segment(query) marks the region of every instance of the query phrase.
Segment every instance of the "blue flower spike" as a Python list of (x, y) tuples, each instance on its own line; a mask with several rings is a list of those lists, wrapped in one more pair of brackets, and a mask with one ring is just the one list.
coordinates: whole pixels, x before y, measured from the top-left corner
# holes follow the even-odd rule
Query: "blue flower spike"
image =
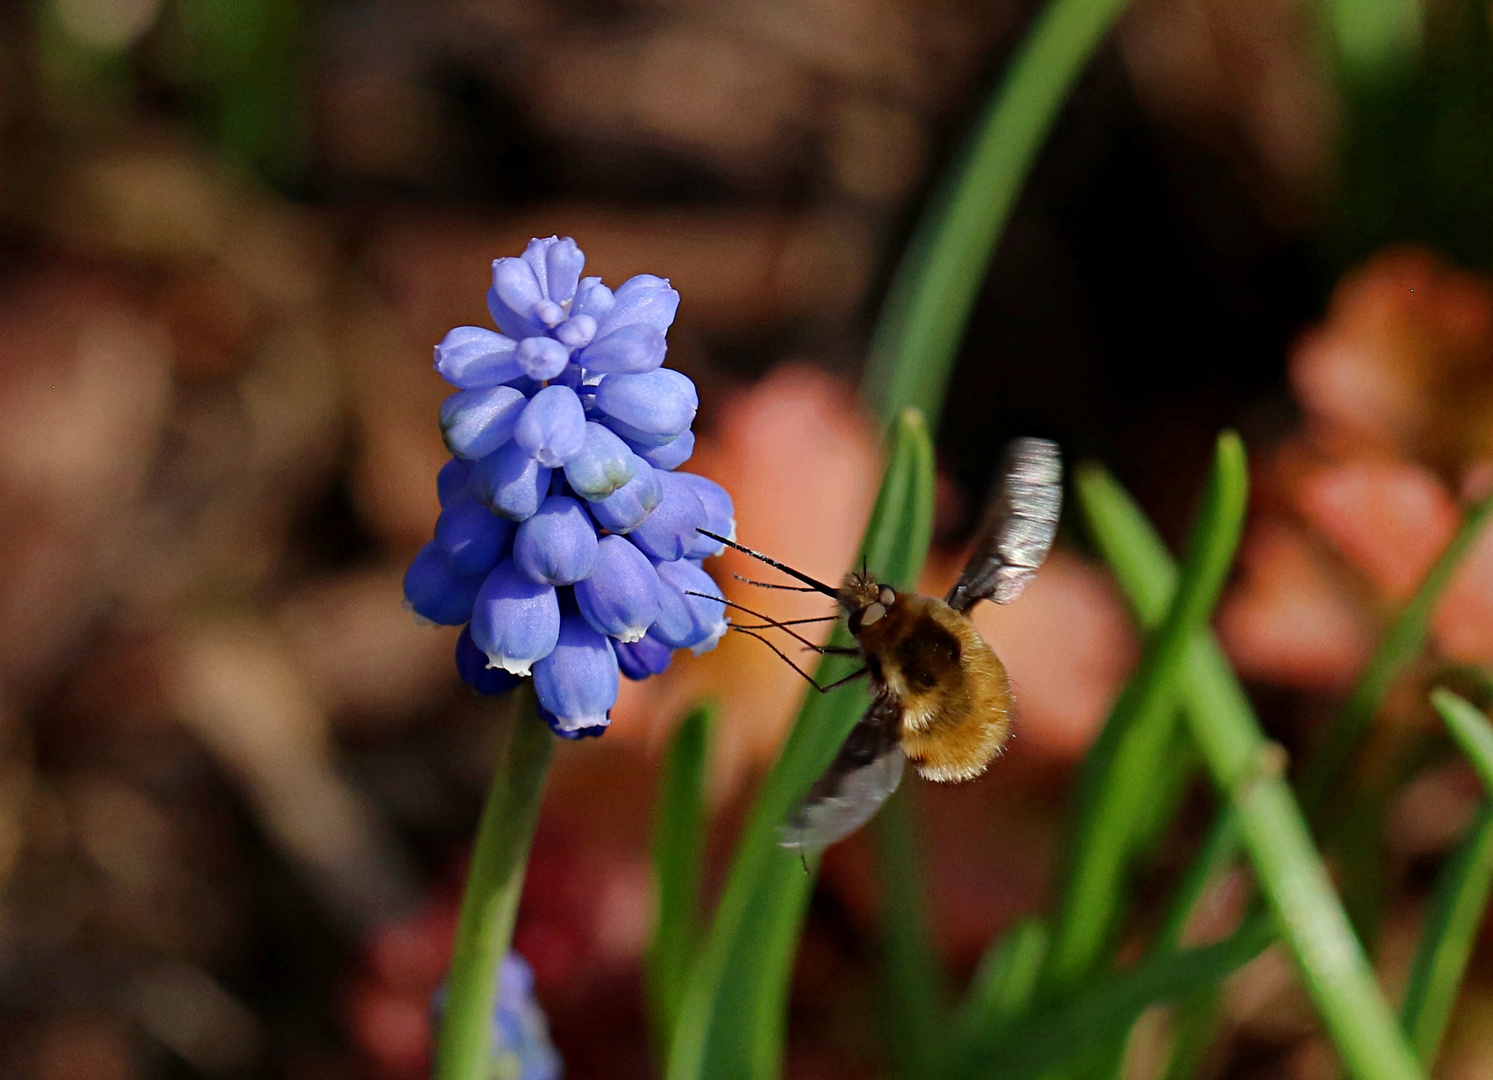
[(517, 423), (526, 406), (526, 400), (521, 392), (509, 386), (496, 386), (484, 389), (463, 390), (447, 398), (441, 407), (440, 422), (443, 437), (449, 450), (456, 457), (471, 460), (480, 459), (495, 451), (512, 438)]
[(550, 654), (558, 641), (561, 618), (558, 596), (553, 585), (537, 583), (521, 572), (512, 560), (504, 560), (488, 575), (475, 596), (470, 615), (473, 642), (488, 656), (488, 665), (522, 676), (530, 675), (534, 663)]
[(435, 369), (446, 381), (460, 389), (485, 389), (505, 383), (522, 374), (523, 370), (515, 355), (517, 342), (499, 333), (482, 328), (466, 326), (452, 329), (435, 349)]
[(601, 423), (589, 422), (585, 424), (584, 442), (581, 450), (565, 464), (565, 479), (579, 495), (592, 502), (604, 500), (633, 479), (639, 459), (615, 433)]
[(727, 630), (723, 597), (714, 580), (694, 563), (684, 559), (658, 563), (656, 570), (660, 581), (660, 616), (656, 629), (659, 639), (678, 648), (690, 648), (698, 654), (713, 649)]
[(624, 439), (633, 451), (655, 468), (670, 471), (675, 470), (692, 456), (695, 444), (695, 438), (692, 431), (686, 430), (668, 442), (656, 447)]
[(595, 407), (608, 417), (609, 425), (624, 437), (647, 446), (659, 446), (671, 442), (691, 426), (698, 407), (698, 399), (692, 380), (672, 369), (661, 368), (641, 374), (611, 374), (602, 379), (595, 393)]
[(640, 457), (634, 455), (632, 462), (634, 472), (632, 479), (612, 494), (598, 501), (591, 501), (588, 506), (597, 523), (609, 532), (623, 534), (630, 532), (645, 521), (662, 500), (663, 488), (656, 470)]
[(610, 290), (598, 277), (583, 277), (584, 253), (569, 237), (533, 239), (521, 256), (496, 259), (487, 303), (497, 328), (456, 327), (435, 348), (435, 370), (457, 390), (440, 409), (441, 432), (453, 456), (436, 479), (442, 509), (433, 540), (415, 557), (405, 578), (406, 605), (425, 621), (465, 627), (457, 644), (456, 666), (461, 679), (480, 694), (504, 693), (532, 674), (542, 715), (557, 735), (572, 740), (604, 732), (623, 675), (636, 681), (664, 671), (677, 648), (711, 649), (727, 628), (720, 590), (699, 562), (723, 550), (698, 529), (734, 538), (734, 507), (724, 488), (704, 478), (676, 471), (692, 456), (698, 396), (690, 378), (663, 366), (680, 297), (666, 279), (643, 273)]
[(405, 575), (403, 586), (406, 605), (418, 618), (437, 625), (460, 625), (468, 619), (483, 581), (481, 575), (461, 575), (453, 569), (437, 543), (432, 542), (425, 545), (415, 557)]
[(514, 542), (514, 561), (520, 572), (535, 582), (553, 585), (571, 585), (590, 578), (598, 562), (598, 538), (594, 526), (578, 500), (562, 495), (552, 495), (545, 499), (535, 514), (519, 525)]
[(443, 509), (452, 500), (470, 491), (470, 480), (474, 463), (454, 457), (442, 467), (437, 476), (437, 491), (439, 503)]
[(451, 570), (460, 575), (485, 577), (506, 553), (513, 536), (513, 523), (495, 515), (468, 491), (452, 499), (442, 512), (435, 527), (434, 545), (444, 556)]
[(523, 521), (535, 513), (550, 486), (552, 470), (540, 466), (527, 449), (510, 441), (493, 453), (477, 462), (472, 471), (471, 486), (474, 495), (496, 514), (514, 521)]
[(645, 555), (623, 536), (609, 535), (600, 540), (595, 573), (575, 585), (575, 595), (581, 615), (597, 631), (625, 644), (639, 642), (658, 617), (659, 574)]
[(584, 408), (574, 390), (565, 385), (550, 385), (539, 390), (523, 409), (513, 432), (514, 442), (525, 448), (542, 467), (552, 469), (562, 467), (585, 447), (586, 423)]
[(566, 616), (562, 618), (558, 643), (550, 654), (537, 662), (534, 669), (535, 687), (539, 702), (562, 732), (570, 733), (609, 725), (609, 710), (615, 702), (619, 689), (619, 671), (612, 645), (608, 638), (594, 630), (580, 616)]
[(642, 681), (667, 669), (671, 662), (674, 649), (662, 641), (651, 631), (636, 643), (619, 643), (615, 647), (621, 673), (632, 681)]
[(661, 501), (642, 523), (630, 532), (630, 539), (648, 555), (660, 561), (673, 561), (689, 557), (689, 553), (700, 538), (699, 529), (708, 527), (708, 518), (703, 504), (695, 490), (676, 473), (655, 472), (663, 490)]

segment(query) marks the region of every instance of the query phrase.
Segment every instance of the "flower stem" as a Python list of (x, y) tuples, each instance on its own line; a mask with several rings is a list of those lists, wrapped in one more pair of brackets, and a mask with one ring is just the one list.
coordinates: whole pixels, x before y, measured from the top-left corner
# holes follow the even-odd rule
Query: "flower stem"
[(443, 1020), (437, 1047), (434, 1080), (488, 1080), (491, 1035), (499, 968), (508, 950), (554, 738), (535, 712), (528, 687), (511, 695), (512, 727), (483, 810), (459, 918)]

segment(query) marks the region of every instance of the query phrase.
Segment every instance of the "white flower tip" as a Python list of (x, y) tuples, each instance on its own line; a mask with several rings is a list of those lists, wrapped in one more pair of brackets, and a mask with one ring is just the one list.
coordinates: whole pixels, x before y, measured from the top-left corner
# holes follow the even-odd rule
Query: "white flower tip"
[(723, 619), (712, 631), (711, 635), (703, 641), (692, 647), (692, 652), (697, 656), (713, 650), (727, 631), (728, 625), (727, 621)]
[(613, 635), (617, 641), (628, 644), (635, 643), (643, 638), (646, 634), (651, 624), (635, 628), (630, 627), (617, 634)]
[(402, 603), (403, 608), (410, 613), (416, 625), (424, 627), (436, 627), (440, 625), (432, 620), (427, 618), (416, 611), (411, 602), (406, 598)]
[(596, 726), (610, 726), (609, 712), (604, 711), (598, 714), (586, 714), (574, 716), (555, 717), (560, 729), (568, 732), (572, 732)]
[(498, 655), (488, 654), (488, 668), (500, 668), (516, 676), (525, 677), (530, 676), (533, 661), (507, 657), (500, 654)]

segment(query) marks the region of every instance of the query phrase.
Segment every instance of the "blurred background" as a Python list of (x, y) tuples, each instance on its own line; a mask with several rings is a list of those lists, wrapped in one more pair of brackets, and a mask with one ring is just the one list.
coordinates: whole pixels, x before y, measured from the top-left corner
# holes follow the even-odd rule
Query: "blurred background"
[[(1028, 0), (39, 0), (0, 7), (0, 1074), (49, 1080), (245, 1077), (405, 1080), (427, 1069), (429, 997), (443, 975), (464, 861), (493, 759), (496, 706), (461, 690), (451, 660), (455, 631), (416, 626), (399, 602), (402, 568), (433, 527), (442, 384), (430, 368), (431, 346), (456, 324), (484, 324), (489, 262), (539, 235), (573, 235), (609, 283), (642, 271), (668, 276), (684, 296), (668, 360), (700, 385), (698, 469), (734, 492), (741, 539), (827, 579), (849, 562), (880, 474), (878, 435), (856, 392), (871, 321), (917, 212), (1037, 8)], [(1007, 438), (1038, 433), (1110, 466), (1176, 542), (1183, 535), (1216, 430), (1236, 424), (1253, 452), (1255, 507), (1218, 630), (1273, 735), (1294, 751), (1308, 745), (1455, 526), (1460, 504), (1493, 479), (1493, 37), (1487, 0), (1135, 0), (1065, 108), (986, 278), (940, 427), (937, 535), (925, 588), (946, 589)], [(651, 1076), (639, 976), (651, 915), (646, 844), (658, 756), (674, 720), (702, 694), (724, 704), (712, 773), (718, 860), (802, 693), (794, 674), (744, 637), (624, 692), (608, 736), (557, 752), (516, 933), (570, 1078)], [(964, 979), (992, 935), (1049, 898), (1072, 771), (1139, 653), (1124, 604), (1073, 523), (1023, 601), (977, 619), (1012, 671), (1020, 708), (1014, 747), (981, 782), (943, 791), (915, 781), (935, 934), (947, 969)], [(1439, 743), (1419, 688), (1452, 667), (1476, 694), (1493, 659), (1493, 537), (1478, 545), (1435, 612), (1433, 647), (1376, 730), (1360, 783), (1389, 793), (1372, 836), (1383, 879), (1350, 901), (1379, 912), (1385, 980), (1401, 980), (1431, 876), (1475, 808), (1478, 783)], [(872, 859), (861, 838), (829, 852), (795, 977), (786, 1075), (796, 1080), (881, 1076)], [(1209, 1077), (1329, 1076), (1331, 1058), (1286, 962), (1271, 953), (1232, 981)], [(1486, 933), (1444, 1057), (1446, 1078), (1493, 1076), (1493, 942)], [(782, 617), (821, 613), (813, 601), (756, 597)], [(1197, 843), (1184, 829), (1168, 842), (1162, 881)]]

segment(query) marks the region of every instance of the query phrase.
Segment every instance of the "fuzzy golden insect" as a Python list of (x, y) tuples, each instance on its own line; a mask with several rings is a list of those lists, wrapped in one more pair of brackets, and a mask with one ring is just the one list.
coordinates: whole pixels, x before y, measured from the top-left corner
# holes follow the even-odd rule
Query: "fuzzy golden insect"
[[(1061, 503), (1061, 458), (1056, 444), (1027, 437), (1011, 444), (1004, 476), (983, 522), (974, 552), (958, 581), (943, 600), (893, 589), (864, 572), (850, 572), (836, 589), (725, 538), (715, 537), (805, 583), (803, 588), (832, 596), (841, 608), (864, 666), (848, 678), (870, 677), (874, 700), (782, 831), (784, 846), (816, 852), (852, 833), (870, 818), (899, 784), (905, 761), (911, 760), (922, 776), (933, 781), (964, 781), (980, 775), (1005, 744), (1011, 728), (1011, 693), (1004, 666), (977, 632), (967, 613), (980, 600), (1013, 601), (1036, 573), (1053, 541)], [(749, 633), (786, 625), (771, 622), (738, 628)]]

